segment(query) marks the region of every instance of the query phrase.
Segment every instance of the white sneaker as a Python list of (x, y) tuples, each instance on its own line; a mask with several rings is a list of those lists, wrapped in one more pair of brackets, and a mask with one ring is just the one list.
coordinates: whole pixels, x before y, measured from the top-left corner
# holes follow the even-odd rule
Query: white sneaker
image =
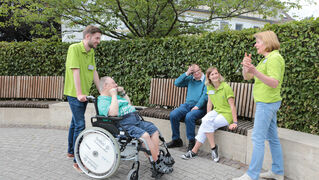
[(284, 180), (284, 175), (281, 175), (275, 174), (270, 170), (267, 172), (265, 172), (260, 174), (260, 178), (270, 178), (278, 180)]
[(211, 151), (211, 156), (214, 161), (214, 162), (218, 162), (219, 161), (218, 148), (217, 143), (215, 146), (215, 149)]
[(236, 178), (231, 179), (233, 180), (252, 180), (250, 176), (246, 173), (244, 174), (240, 177)]
[(193, 158), (197, 156), (197, 154), (193, 152), (190, 150), (189, 150), (186, 154), (182, 155), (181, 158), (187, 160)]

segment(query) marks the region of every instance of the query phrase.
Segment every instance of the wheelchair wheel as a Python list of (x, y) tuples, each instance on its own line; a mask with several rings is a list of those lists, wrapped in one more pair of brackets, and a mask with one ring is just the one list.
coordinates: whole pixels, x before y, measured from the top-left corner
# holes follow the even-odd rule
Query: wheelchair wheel
[(103, 178), (107, 178), (113, 175), (117, 170), (119, 166), (120, 160), (120, 152), (117, 140), (113, 137), (111, 133), (101, 128), (97, 127), (92, 127), (81, 132), (76, 140), (74, 151), (76, 161), (82, 171), (90, 177), (102, 179)]
[(135, 169), (131, 169), (128, 174), (127, 176), (127, 180), (138, 180), (138, 171)]

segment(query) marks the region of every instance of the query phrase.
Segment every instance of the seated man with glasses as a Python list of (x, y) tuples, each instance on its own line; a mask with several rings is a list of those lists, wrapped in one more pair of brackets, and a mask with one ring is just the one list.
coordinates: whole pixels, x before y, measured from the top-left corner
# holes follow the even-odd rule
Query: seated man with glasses
[(205, 80), (205, 76), (202, 72), (198, 64), (193, 64), (189, 66), (187, 71), (178, 77), (175, 81), (175, 86), (180, 87), (187, 87), (187, 94), (185, 103), (180, 105), (181, 106), (173, 110), (170, 114), (170, 120), (172, 132), (172, 141), (167, 144), (168, 148), (179, 147), (183, 146), (183, 143), (180, 137), (180, 133), (179, 128), (181, 120), (185, 119), (186, 129), (186, 133), (188, 141), (189, 141), (188, 150), (191, 150), (195, 144), (195, 121), (203, 117), (206, 113), (206, 107), (208, 98), (206, 92)]

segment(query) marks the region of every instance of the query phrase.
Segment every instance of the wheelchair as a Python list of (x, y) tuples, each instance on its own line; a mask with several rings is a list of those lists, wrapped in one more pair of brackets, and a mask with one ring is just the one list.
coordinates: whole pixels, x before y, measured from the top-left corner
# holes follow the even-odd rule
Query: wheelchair
[[(90, 177), (98, 179), (110, 178), (118, 169), (121, 160), (134, 160), (131, 169), (128, 173), (127, 178), (129, 180), (137, 180), (139, 175), (138, 173), (140, 165), (139, 158), (139, 151), (145, 152), (148, 155), (151, 166), (152, 178), (158, 179), (164, 174), (157, 171), (155, 167), (155, 163), (152, 158), (150, 150), (145, 140), (142, 138), (137, 139), (129, 136), (127, 132), (118, 126), (119, 121), (124, 118), (118, 117), (109, 117), (98, 115), (97, 98), (89, 95), (87, 98), (89, 102), (93, 102), (95, 107), (96, 115), (91, 118), (92, 127), (86, 129), (80, 133), (75, 142), (74, 153), (76, 161), (83, 172)], [(168, 150), (164, 139), (159, 131), (160, 147), (160, 157), (168, 167), (172, 167), (175, 162)], [(144, 120), (140, 115), (139, 117), (144, 121)]]

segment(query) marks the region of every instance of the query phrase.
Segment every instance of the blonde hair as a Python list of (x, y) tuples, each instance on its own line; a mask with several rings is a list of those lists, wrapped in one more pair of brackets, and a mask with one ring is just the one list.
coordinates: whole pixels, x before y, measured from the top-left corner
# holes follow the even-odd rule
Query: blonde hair
[(223, 76), (221, 75), (216, 67), (211, 67), (207, 69), (206, 72), (206, 77), (205, 84), (206, 86), (210, 85), (214, 85), (213, 84), (209, 78), (209, 76), (212, 72), (213, 70), (217, 70), (217, 71), (220, 75), (219, 82), (223, 82), (225, 80)]
[(272, 31), (263, 31), (265, 32), (261, 32), (254, 34), (254, 36), (256, 39), (260, 39), (263, 43), (264, 47), (265, 45), (265, 50), (266, 52), (270, 52), (274, 50), (279, 50), (280, 48), (280, 43), (276, 34)]

